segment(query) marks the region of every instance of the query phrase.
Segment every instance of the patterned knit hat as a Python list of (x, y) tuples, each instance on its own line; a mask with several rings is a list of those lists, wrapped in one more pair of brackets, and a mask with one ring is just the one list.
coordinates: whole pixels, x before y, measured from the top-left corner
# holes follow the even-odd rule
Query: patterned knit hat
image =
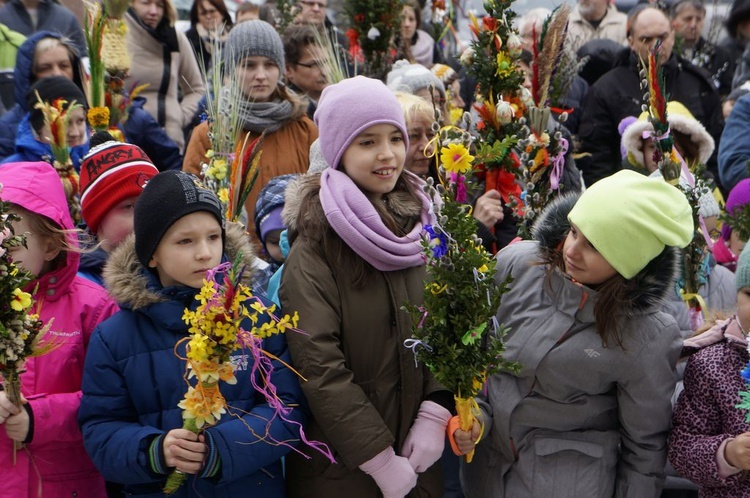
[(285, 191), (290, 182), (299, 175), (293, 174), (288, 174), (272, 178), (262, 189), (256, 202), (254, 219), (256, 231), (260, 238), (261, 242), (265, 244), (265, 238), (267, 233), (273, 230), (286, 229), (281, 217), (281, 212), (285, 203)]
[(431, 72), (439, 78), (446, 88), (454, 82), (458, 77), (458, 73), (451, 67), (445, 64), (437, 63), (430, 68)]
[(93, 234), (98, 232), (103, 219), (113, 208), (126, 199), (140, 196), (147, 182), (157, 174), (158, 170), (144, 152), (138, 147), (131, 144), (117, 142), (108, 132), (98, 132), (91, 139), (92, 147), (81, 163), (80, 178), (80, 185), (82, 216)]
[(276, 30), (267, 22), (260, 20), (249, 20), (236, 25), (230, 32), (225, 45), (224, 51), (225, 63), (230, 68), (234, 68), (239, 62), (248, 57), (255, 56), (261, 56), (269, 58), (278, 66), (279, 70), (283, 72), (285, 67), (284, 49), (282, 40)]
[(740, 254), (737, 265), (735, 275), (736, 287), (738, 291), (744, 287), (750, 286), (750, 244), (747, 244)]
[(138, 259), (144, 267), (148, 268), (148, 264), (167, 230), (177, 221), (186, 215), (201, 211), (207, 212), (214, 216), (222, 227), (222, 242), (224, 242), (224, 221), (219, 200), (213, 191), (204, 187), (197, 177), (181, 171), (169, 170), (158, 174), (151, 179), (136, 203), (134, 215), (135, 248)]
[(394, 94), (381, 81), (361, 76), (357, 76), (326, 87), (322, 93), (314, 118), (319, 130), (319, 139), (321, 152), (329, 166), (338, 170), (342, 156), (351, 142), (369, 127), (380, 124), (392, 124), (402, 132), (406, 150), (408, 150), (408, 134), (402, 109)]
[(428, 88), (432, 85), (438, 90), (442, 98), (445, 98), (445, 87), (442, 80), (421, 64), (411, 64), (405, 60), (399, 60), (393, 65), (392, 69), (387, 76), (387, 85), (389, 89), (415, 94), (420, 90)]

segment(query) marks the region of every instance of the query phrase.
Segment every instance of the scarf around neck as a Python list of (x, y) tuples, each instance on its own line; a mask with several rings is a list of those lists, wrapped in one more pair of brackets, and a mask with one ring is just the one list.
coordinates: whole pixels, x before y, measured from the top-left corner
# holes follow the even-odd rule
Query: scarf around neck
[[(291, 102), (287, 100), (277, 99), (271, 102), (255, 102), (249, 101), (245, 98), (240, 99), (234, 99), (237, 111), (244, 131), (256, 133), (261, 133), (265, 131), (269, 133), (273, 132), (279, 129), (294, 117), (295, 107)], [(221, 95), (223, 100), (230, 98), (230, 92), (228, 88), (224, 88)]]
[(127, 12), (136, 23), (157, 41), (163, 45), (167, 46), (171, 52), (179, 52), (180, 50), (176, 29), (170, 25), (168, 20), (164, 18), (160, 21), (156, 28), (152, 28), (141, 20), (133, 8), (129, 7)]
[(327, 219), (333, 229), (352, 250), (379, 271), (394, 271), (423, 265), (425, 261), (422, 255), (421, 237), (424, 225), (434, 224), (434, 213), (432, 203), (423, 190), (424, 182), (416, 176), (405, 170), (401, 173), (411, 185), (422, 205), (421, 218), (414, 226), (410, 232), (403, 236), (397, 236), (385, 225), (372, 203), (345, 173), (329, 167), (321, 174), (320, 201)]

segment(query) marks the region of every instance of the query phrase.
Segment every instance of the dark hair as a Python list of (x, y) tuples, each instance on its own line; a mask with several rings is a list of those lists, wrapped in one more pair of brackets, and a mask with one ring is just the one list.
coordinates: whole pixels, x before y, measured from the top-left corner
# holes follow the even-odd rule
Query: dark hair
[[(629, 304), (628, 295), (636, 284), (634, 280), (628, 280), (618, 273), (608, 280), (596, 286), (598, 297), (594, 307), (594, 316), (597, 332), (601, 339), (603, 347), (607, 347), (613, 344), (624, 349), (622, 336), (620, 330), (620, 321), (623, 315), (621, 312), (624, 305)], [(564, 266), (562, 248), (565, 238), (564, 236), (558, 247), (542, 253), (542, 259), (540, 263), (547, 266), (547, 279), (551, 278), (552, 272), (556, 269), (562, 270)]]
[(204, 1), (208, 2), (220, 12), (226, 29), (233, 27), (233, 21), (223, 0), (194, 0), (189, 16), (191, 26), (194, 27), (198, 24), (198, 11), (200, 4)]
[(305, 24), (300, 23), (289, 25), (284, 32), (283, 39), (284, 50), (287, 64), (299, 62), (302, 50), (306, 47), (317, 43), (316, 38), (316, 32), (317, 28), (310, 24)]

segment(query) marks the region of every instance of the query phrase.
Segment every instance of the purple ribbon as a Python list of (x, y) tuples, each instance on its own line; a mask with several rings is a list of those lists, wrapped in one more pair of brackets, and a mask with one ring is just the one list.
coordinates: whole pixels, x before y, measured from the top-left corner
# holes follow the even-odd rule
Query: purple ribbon
[(552, 160), (553, 167), (550, 176), (550, 186), (553, 190), (557, 189), (559, 191), (561, 177), (563, 172), (565, 159), (564, 156), (567, 152), (569, 146), (568, 141), (564, 138), (560, 138), (559, 142), (560, 149)]

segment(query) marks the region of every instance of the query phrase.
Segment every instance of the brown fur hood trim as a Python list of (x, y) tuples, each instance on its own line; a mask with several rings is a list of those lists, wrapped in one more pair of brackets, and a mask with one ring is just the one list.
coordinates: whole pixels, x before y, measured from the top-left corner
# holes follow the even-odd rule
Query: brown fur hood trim
[[(110, 255), (103, 272), (104, 283), (111, 296), (120, 304), (127, 303), (131, 309), (138, 309), (165, 300), (163, 296), (148, 288), (148, 279), (142, 270), (142, 266), (135, 252), (135, 238), (132, 234)], [(241, 224), (228, 222), (226, 228), (225, 253), (231, 262), (241, 251), (247, 268), (243, 276), (243, 282), (249, 286), (253, 271), (253, 264), (256, 259), (255, 251), (244, 229)]]
[[(300, 224), (298, 220), (303, 220), (303, 224), (307, 226), (314, 224), (324, 230), (328, 225), (319, 198), (321, 172), (301, 176), (289, 184), (285, 192), (285, 203), (282, 213), (282, 218), (291, 234), (296, 233)], [(422, 207), (419, 199), (406, 190), (406, 186), (402, 184), (389, 193), (384, 195), (383, 199), (392, 212), (399, 218), (417, 218), (421, 215)], [(415, 186), (411, 188), (420, 188)]]

